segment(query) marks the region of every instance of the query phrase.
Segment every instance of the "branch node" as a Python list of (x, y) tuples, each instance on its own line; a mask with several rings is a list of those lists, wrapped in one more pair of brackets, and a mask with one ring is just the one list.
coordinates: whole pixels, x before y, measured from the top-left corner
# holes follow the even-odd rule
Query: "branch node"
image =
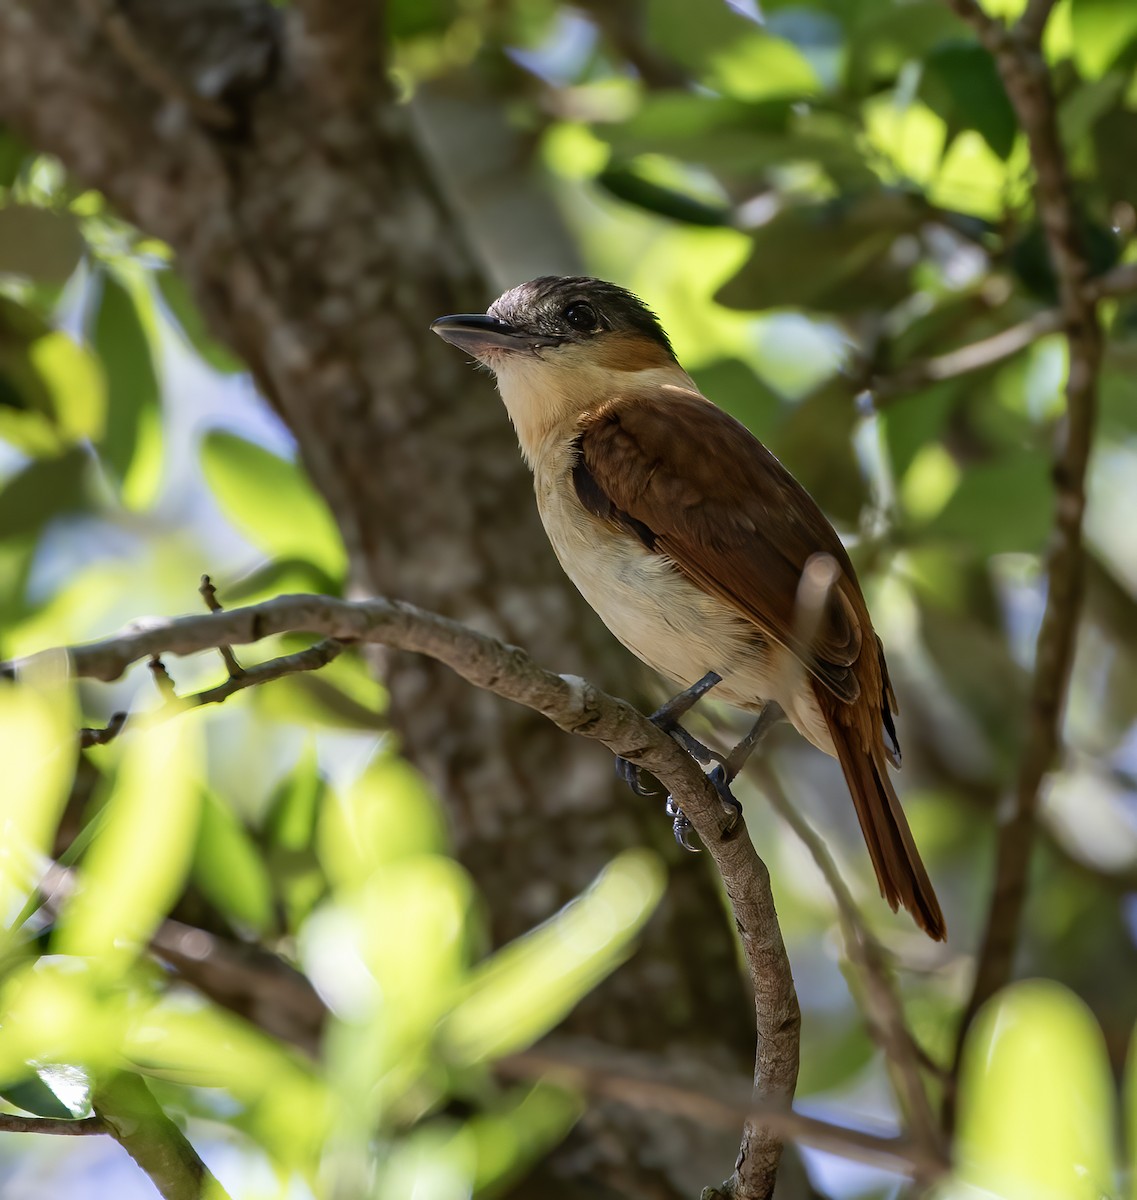
[(96, 746), (105, 745), (114, 740), (121, 732), (127, 720), (128, 713), (124, 711), (117, 711), (111, 715), (106, 726), (102, 728), (94, 728), (86, 727), (79, 730), (80, 747), (84, 749)]
[[(200, 582), (199, 591), (210, 613), (218, 613), (223, 611), (223, 607), (217, 599), (217, 593), (216, 588), (208, 574), (202, 574)], [(245, 670), (236, 658), (231, 646), (224, 644), (219, 644), (218, 649), (225, 664), (230, 679), (236, 679), (244, 674)]]
[(148, 667), (159, 692), (167, 702), (177, 702), (177, 695), (175, 685), (159, 654), (152, 654), (148, 660)]

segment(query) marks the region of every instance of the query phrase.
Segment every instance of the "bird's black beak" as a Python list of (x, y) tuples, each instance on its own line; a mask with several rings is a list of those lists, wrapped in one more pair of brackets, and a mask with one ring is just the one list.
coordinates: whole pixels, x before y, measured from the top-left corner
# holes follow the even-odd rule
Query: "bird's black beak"
[(448, 342), (474, 355), (490, 350), (530, 351), (545, 346), (557, 344), (558, 338), (528, 333), (502, 320), (483, 314), (442, 316), (431, 323), (431, 330)]

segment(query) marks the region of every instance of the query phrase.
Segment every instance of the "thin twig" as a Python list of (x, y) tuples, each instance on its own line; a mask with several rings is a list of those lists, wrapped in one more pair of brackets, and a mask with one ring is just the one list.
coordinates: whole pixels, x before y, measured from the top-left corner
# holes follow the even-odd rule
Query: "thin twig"
[(153, 654), (147, 664), (159, 692), (169, 704), (177, 701), (176, 687), (173, 680), (159, 655)]
[(127, 720), (128, 714), (122, 710), (112, 714), (106, 726), (101, 728), (86, 727), (79, 730), (80, 748), (88, 748), (94, 746), (105, 745), (114, 740), (122, 731)]
[(1082, 535), (1086, 474), (1095, 423), (1102, 338), (1094, 294), (1088, 286), (1088, 261), (1079, 224), (1077, 207), (1057, 126), (1056, 107), (1049, 71), (1038, 49), (1048, 5), (1031, 4), (1026, 38), (992, 19), (972, 0), (947, 0), (951, 7), (972, 26), (993, 57), (1028, 143), (1036, 176), (1035, 199), (1059, 289), (1062, 324), (1069, 345), (1069, 370), (1066, 387), (1066, 414), (1054, 460), (1056, 507), (1054, 531), (1047, 557), (1048, 593), (1037, 645), (1026, 741), (1019, 767), (1013, 816), (999, 830), (994, 887), (973, 988), (961, 1022), (955, 1062), (958, 1067), (966, 1032), (978, 1008), (1009, 980), (1023, 913), (1041, 784), (1060, 756), (1062, 721), (1083, 590), (1084, 558)]
[[(381, 599), (350, 602), (328, 597), (297, 594), (242, 608), (159, 621), (68, 651), (75, 675), (111, 681), (135, 661), (163, 654), (194, 654), (223, 644), (242, 645), (285, 632), (316, 633), (333, 640), (381, 644), (428, 655), (448, 665), (469, 682), (538, 711), (566, 731), (597, 740), (659, 778), (686, 814), (719, 870), (733, 913), (754, 994), (757, 1037), (755, 1092), (760, 1103), (789, 1110), (797, 1078), (800, 1015), (788, 958), (778, 923), (768, 873), (742, 823), (727, 819), (716, 791), (690, 756), (628, 703), (605, 694), (579, 677), (555, 675), (540, 668), (520, 649), (408, 604)], [(747, 1126), (735, 1179), (738, 1200), (755, 1200), (772, 1192), (781, 1150), (781, 1136), (768, 1124)], [(249, 668), (241, 679), (226, 681), (215, 693), (244, 686), (258, 668)], [(19, 673), (20, 663), (0, 667), (0, 672)]]
[[(346, 642), (335, 639), (325, 639), (310, 647), (272, 659), (248, 668), (241, 668), (239, 674), (231, 674), (224, 683), (191, 695), (180, 697), (164, 691), (169, 697), (161, 708), (146, 714), (147, 722), (162, 721), (196, 707), (222, 703), (238, 692), (292, 675), (321, 669), (340, 655), (346, 647)], [(104, 729), (80, 729), (80, 747), (108, 744), (121, 733), (128, 718), (128, 713), (118, 712), (113, 715)], [(169, 680), (169, 676), (163, 667), (160, 677)], [(150, 664), (153, 671), (155, 661), (161, 666), (160, 660), (152, 659)]]
[(30, 1117), (12, 1114), (0, 1114), (0, 1132), (13, 1133), (29, 1133), (59, 1136), (81, 1136), (104, 1135), (110, 1132), (105, 1122), (99, 1117), (93, 1117), (77, 1119), (65, 1119)]
[(542, 1078), (591, 1096), (612, 1100), (627, 1106), (689, 1120), (713, 1128), (734, 1128), (741, 1119), (778, 1131), (783, 1136), (852, 1160), (899, 1170), (928, 1183), (946, 1173), (948, 1161), (907, 1138), (877, 1134), (820, 1120), (789, 1108), (762, 1104), (747, 1096), (742, 1080), (715, 1079), (711, 1085), (697, 1088), (661, 1077), (658, 1070), (626, 1067), (620, 1060), (630, 1057), (606, 1048), (602, 1058), (598, 1052), (587, 1053), (574, 1049), (569, 1054), (544, 1046), (504, 1058), (493, 1066), (496, 1073), (510, 1079)]
[[(1062, 331), (1067, 318), (1061, 308), (1043, 310), (1020, 322), (989, 337), (930, 358), (915, 360), (868, 382), (874, 406), (880, 409), (903, 396), (933, 384), (979, 371), (1012, 357), (1044, 337)], [(1087, 283), (1085, 295), (1092, 301), (1121, 296), (1137, 291), (1137, 264), (1129, 262)]]
[(860, 976), (862, 990), (861, 1005), (869, 1032), (883, 1051), (891, 1067), (897, 1091), (907, 1115), (914, 1139), (931, 1156), (944, 1157), (943, 1139), (920, 1073), (920, 1052), (907, 1024), (903, 1006), (890, 971), (884, 947), (866, 926), (851, 893), (825, 843), (786, 795), (779, 779), (764, 758), (756, 766), (757, 783), (768, 801), (808, 849), (835, 898), (848, 957)]
[[(199, 592), (210, 612), (217, 612), (222, 611), (223, 607), (217, 599), (216, 588), (208, 574), (203, 574), (200, 581)], [(230, 679), (243, 675), (243, 668), (237, 660), (230, 646), (226, 645), (219, 645), (218, 650), (226, 666)]]

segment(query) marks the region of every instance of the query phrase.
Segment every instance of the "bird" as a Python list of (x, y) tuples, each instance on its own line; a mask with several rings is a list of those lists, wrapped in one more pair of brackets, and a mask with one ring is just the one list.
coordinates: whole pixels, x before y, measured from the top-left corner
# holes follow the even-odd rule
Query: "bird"
[[(806, 490), (745, 426), (705, 397), (680, 364), (659, 319), (643, 301), (616, 284), (584, 276), (542, 276), (505, 291), (485, 312), (436, 318), (430, 329), (492, 372), (534, 482), (536, 502), (548, 539), (565, 573), (617, 639), (648, 666), (685, 689), (652, 717), (705, 763), (712, 753), (678, 725), (678, 719), (706, 692), (758, 717), (751, 732), (711, 774), (727, 800), (730, 782), (771, 724), (784, 717), (815, 747), (839, 760), (882, 895), (895, 912), (901, 905), (933, 940), (946, 940), (946, 924), (888, 769), (899, 764), (894, 697), (883, 648), (841, 537)], [(686, 844), (684, 818), (669, 803), (679, 839)], [(638, 789), (638, 771), (623, 763), (624, 776)]]

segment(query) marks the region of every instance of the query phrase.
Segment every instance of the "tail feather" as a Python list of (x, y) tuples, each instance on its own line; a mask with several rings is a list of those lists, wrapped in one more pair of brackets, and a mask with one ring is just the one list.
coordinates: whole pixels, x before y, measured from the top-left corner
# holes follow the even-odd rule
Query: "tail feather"
[(883, 745), (874, 753), (864, 748), (854, 728), (830, 717), (827, 721), (840, 764), (853, 799), (859, 821), (882, 894), (895, 912), (902, 905), (930, 937), (938, 941), (946, 940), (946, 925), (935, 892), (920, 856), (898, 797), (888, 776)]

